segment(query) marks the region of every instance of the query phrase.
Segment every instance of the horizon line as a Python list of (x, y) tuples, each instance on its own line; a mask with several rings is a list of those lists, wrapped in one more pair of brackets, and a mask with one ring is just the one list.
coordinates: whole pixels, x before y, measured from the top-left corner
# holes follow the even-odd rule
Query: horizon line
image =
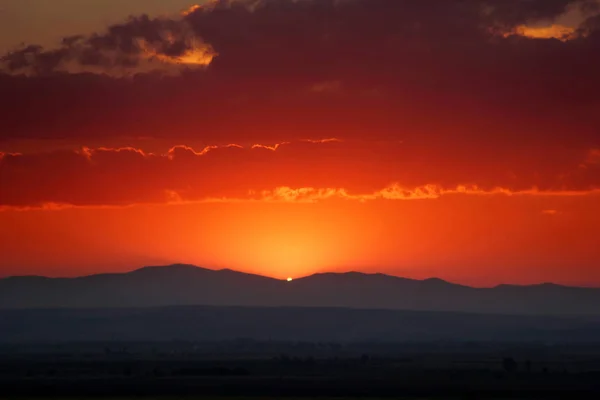
[(475, 289), (492, 289), (504, 286), (523, 287), (532, 287), (548, 285), (569, 288), (594, 289), (600, 289), (600, 285), (591, 286), (564, 284), (547, 281), (527, 284), (509, 283), (499, 283), (489, 286), (476, 286), (460, 283), (435, 276), (420, 279), (380, 272), (365, 272), (357, 270), (330, 271), (316, 272), (311, 274), (298, 277), (292, 277), (292, 281), (288, 281), (289, 278), (279, 278), (267, 275), (251, 272), (247, 272), (227, 267), (208, 267), (185, 263), (172, 263), (161, 265), (146, 265), (129, 270), (112, 272), (100, 272), (83, 275), (65, 276), (53, 276), (33, 274), (25, 275), (14, 275), (0, 276), (0, 280), (20, 278), (66, 279), (79, 279), (104, 275), (125, 275), (146, 269), (184, 267), (216, 272), (223, 272), (228, 271), (245, 275), (260, 277), (277, 281), (284, 283), (288, 283), (322, 275), (342, 275), (357, 274), (365, 276), (382, 276), (391, 278), (422, 282), (438, 280), (451, 285), (460, 286)]

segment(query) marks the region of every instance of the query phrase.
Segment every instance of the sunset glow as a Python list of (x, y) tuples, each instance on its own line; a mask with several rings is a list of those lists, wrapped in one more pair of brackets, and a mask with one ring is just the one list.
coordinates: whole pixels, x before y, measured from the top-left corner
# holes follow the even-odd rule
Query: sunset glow
[(575, 28), (554, 24), (549, 26), (533, 27), (522, 25), (515, 28), (514, 33), (521, 36), (537, 39), (557, 39), (563, 41), (567, 41), (575, 38)]
[(189, 45), (189, 49), (177, 55), (165, 55), (160, 53), (145, 42), (139, 40), (138, 45), (145, 55), (146, 58), (150, 60), (155, 59), (161, 62), (169, 64), (181, 64), (189, 66), (206, 66), (210, 64), (214, 57), (214, 53), (210, 47), (193, 41)]
[[(44, 32), (54, 32), (58, 25), (30, 24), (40, 30), (34, 40), (17, 37), (0, 51), (0, 276), (21, 275), (75, 276), (101, 272), (128, 271), (146, 265), (193, 264), (210, 268), (229, 268), (290, 281), (318, 272), (356, 270), (419, 278), (438, 277), (475, 286), (548, 282), (600, 286), (600, 122), (597, 95), (600, 85), (600, 17), (596, 9), (575, 1), (533, 10), (520, 2), (386, 1), (255, 1), (174, 2), (169, 10), (154, 8), (131, 15), (128, 7), (117, 21), (86, 19), (58, 43), (47, 44)], [(9, 9), (28, 21), (26, 6)], [(57, 7), (66, 7), (66, 0), (57, 0)], [(6, 24), (0, 35), (10, 35)]]

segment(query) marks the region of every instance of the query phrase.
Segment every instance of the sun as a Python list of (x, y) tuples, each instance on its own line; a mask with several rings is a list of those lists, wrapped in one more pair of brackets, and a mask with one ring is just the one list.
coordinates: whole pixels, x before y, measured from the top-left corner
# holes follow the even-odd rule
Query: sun
[(287, 280), (289, 282), (291, 282), (293, 279), (294, 278), (288, 277)]

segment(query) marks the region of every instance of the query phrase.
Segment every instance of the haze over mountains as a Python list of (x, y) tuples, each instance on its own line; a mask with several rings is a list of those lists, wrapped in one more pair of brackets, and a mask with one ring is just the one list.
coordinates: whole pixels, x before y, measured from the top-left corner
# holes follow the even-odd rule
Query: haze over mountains
[(147, 267), (127, 273), (94, 275), (76, 278), (18, 277), (0, 279), (0, 309), (46, 308), (126, 308), (195, 305), (212, 306), (275, 307), (332, 307), (370, 309), (470, 312), (475, 313), (546, 315), (600, 315), (600, 289), (568, 287), (551, 284), (524, 286), (502, 285), (492, 288), (475, 288), (449, 283), (439, 279), (415, 280), (380, 274), (344, 273), (331, 273), (317, 274), (290, 282), (228, 270), (211, 270), (188, 265), (174, 265), (162, 267)]

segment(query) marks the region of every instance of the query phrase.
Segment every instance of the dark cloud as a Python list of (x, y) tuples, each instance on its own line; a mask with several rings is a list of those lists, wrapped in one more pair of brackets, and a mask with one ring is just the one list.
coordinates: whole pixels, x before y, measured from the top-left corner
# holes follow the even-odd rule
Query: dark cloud
[(111, 26), (103, 33), (87, 36), (77, 35), (64, 38), (60, 47), (46, 51), (38, 46), (29, 46), (9, 53), (0, 58), (5, 71), (11, 74), (38, 75), (47, 75), (58, 72), (77, 73), (88, 72), (120, 77), (138, 73), (146, 73), (159, 71), (167, 73), (177, 72), (183, 68), (192, 69), (207, 66), (216, 55), (213, 49), (194, 34), (193, 30), (186, 21), (161, 18), (151, 18), (144, 15), (137, 17), (130, 17), (125, 23)]

